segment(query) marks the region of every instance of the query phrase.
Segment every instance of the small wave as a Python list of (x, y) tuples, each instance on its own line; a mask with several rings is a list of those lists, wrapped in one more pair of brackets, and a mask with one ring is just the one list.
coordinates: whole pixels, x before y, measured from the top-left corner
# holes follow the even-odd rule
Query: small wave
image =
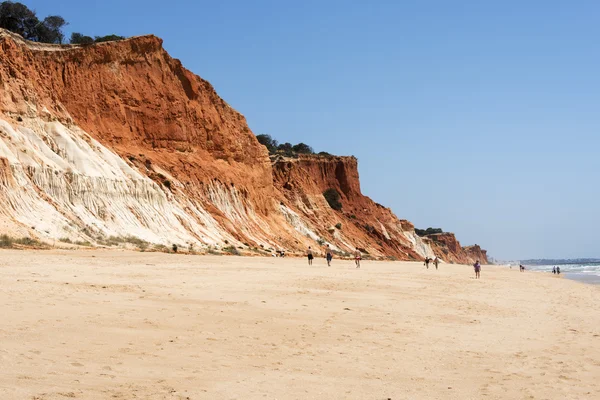
[[(561, 273), (570, 274), (575, 274), (573, 273), (588, 275), (593, 275), (600, 276), (600, 264), (594, 263), (596, 264), (577, 264), (559, 265)], [(526, 266), (527, 269), (531, 271), (542, 272), (552, 272), (552, 269), (556, 266), (552, 265), (534, 265), (532, 266)]]

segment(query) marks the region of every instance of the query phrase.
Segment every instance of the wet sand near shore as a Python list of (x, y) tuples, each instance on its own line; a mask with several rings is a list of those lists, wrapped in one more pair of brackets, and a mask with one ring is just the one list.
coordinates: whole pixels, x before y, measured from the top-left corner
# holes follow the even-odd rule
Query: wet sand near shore
[(600, 399), (600, 285), (588, 285), (544, 274), (483, 266), (480, 280), (475, 280), (472, 267), (442, 264), (439, 271), (424, 268), (421, 263), (363, 261), (361, 269), (355, 269), (353, 261), (334, 260), (330, 269), (321, 257), (310, 268), (305, 259), (175, 255), (118, 251), (0, 251), (0, 399), (364, 399)]
[(591, 284), (600, 285), (600, 276), (596, 275), (583, 274), (579, 273), (563, 273), (564, 277), (568, 279), (573, 280), (580, 282), (586, 283), (587, 284)]

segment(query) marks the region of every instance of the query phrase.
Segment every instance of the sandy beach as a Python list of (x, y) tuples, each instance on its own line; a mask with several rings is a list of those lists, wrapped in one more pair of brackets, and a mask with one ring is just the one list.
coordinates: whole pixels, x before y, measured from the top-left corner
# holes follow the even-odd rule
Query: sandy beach
[(421, 263), (391, 262), (365, 262), (359, 271), (351, 261), (334, 260), (330, 269), (320, 257), (311, 268), (301, 259), (195, 256), (117, 251), (0, 251), (0, 371), (0, 399), (345, 399), (600, 399), (600, 286), (582, 284), (546, 274), (483, 266), (481, 281), (473, 279), (472, 267), (442, 264), (439, 271), (424, 268)]

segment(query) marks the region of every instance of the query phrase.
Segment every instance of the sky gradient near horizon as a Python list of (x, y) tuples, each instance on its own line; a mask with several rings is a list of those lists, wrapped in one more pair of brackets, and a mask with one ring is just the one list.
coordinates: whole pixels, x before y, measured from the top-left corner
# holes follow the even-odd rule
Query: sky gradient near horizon
[(499, 259), (600, 257), (600, 247), (594, 233), (600, 225), (600, 51), (600, 1), (511, 1), (495, 2), (467, 1), (345, 1), (341, 0), (265, 1), (105, 0), (101, 2), (20, 0), (43, 17), (58, 13), (70, 23), (65, 32), (76, 31), (93, 36), (113, 33), (129, 36), (152, 33), (164, 39), (164, 48), (195, 73), (211, 82), (222, 97), (245, 116), (254, 134), (267, 133), (281, 142), (305, 142), (319, 151), (358, 156), (363, 193), (392, 209), (398, 217), (410, 220), (419, 228), (438, 227), (455, 233), (463, 245), (478, 243)]

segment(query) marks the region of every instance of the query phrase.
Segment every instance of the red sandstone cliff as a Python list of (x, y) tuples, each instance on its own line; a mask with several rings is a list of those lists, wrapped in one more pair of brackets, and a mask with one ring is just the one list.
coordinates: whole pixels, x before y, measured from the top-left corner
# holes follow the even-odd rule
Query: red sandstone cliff
[(478, 260), (483, 263), (488, 264), (487, 251), (482, 249), (479, 245), (474, 245), (470, 246), (462, 247), (467, 256), (467, 260), (471, 261), (472, 260)]
[[(244, 248), (281, 248), (300, 251), (321, 242), (328, 242), (342, 254), (358, 246), (374, 257), (393, 257), (404, 260), (417, 259), (437, 254), (447, 261), (468, 262), (486, 252), (466, 250), (446, 239), (420, 240), (410, 222), (399, 219), (389, 210), (361, 194), (356, 159), (351, 157), (327, 157), (311, 156), (271, 161), (265, 148), (258, 143), (242, 116), (218, 96), (210, 84), (190, 72), (165, 52), (160, 39), (150, 36), (88, 46), (58, 46), (29, 43), (5, 31), (0, 31), (0, 203), (0, 224), (37, 236), (94, 239), (110, 235), (136, 235), (149, 241), (224, 246), (229, 243)], [(341, 193), (342, 211), (332, 210), (321, 194), (330, 187)]]
[(0, 55), (3, 65), (0, 69), (0, 110), (11, 118), (42, 118), (59, 121), (67, 126), (74, 124), (161, 185), (169, 180), (170, 192), (186, 194), (193, 206), (205, 208), (236, 240), (254, 243), (246, 232), (253, 231), (252, 239), (261, 238), (265, 243), (272, 234), (269, 223), (277, 230), (282, 221), (268, 219), (259, 222), (244, 217), (244, 229), (237, 229), (228, 213), (229, 203), (239, 201), (243, 214), (245, 205), (251, 204), (253, 212), (268, 216), (273, 210), (273, 200), (280, 196), (273, 188), (270, 162), (266, 150), (256, 140), (243, 117), (220, 98), (210, 84), (184, 69), (179, 61), (171, 58), (163, 49), (161, 40), (152, 35), (90, 46), (55, 46), (30, 44), (8, 33), (0, 39)]
[[(301, 156), (297, 159), (279, 158), (274, 161), (273, 170), (275, 185), (285, 196), (289, 205), (315, 226), (319, 227), (318, 232), (325, 242), (346, 243), (343, 247), (346, 251), (351, 251), (352, 247), (358, 247), (377, 257), (389, 256), (404, 260), (421, 259), (428, 251), (414, 232), (414, 226), (408, 221), (400, 220), (387, 208), (376, 203), (361, 193), (356, 158), (349, 157)], [(331, 208), (323, 196), (323, 192), (329, 189), (334, 189), (341, 195), (342, 211), (336, 211)]]
[(486, 251), (481, 249), (478, 245), (463, 247), (460, 244), (453, 233), (442, 233), (440, 234), (434, 234), (426, 236), (424, 239), (431, 247), (435, 253), (437, 255), (447, 262), (468, 264), (473, 263), (478, 260), (482, 263), (487, 264), (487, 256)]

